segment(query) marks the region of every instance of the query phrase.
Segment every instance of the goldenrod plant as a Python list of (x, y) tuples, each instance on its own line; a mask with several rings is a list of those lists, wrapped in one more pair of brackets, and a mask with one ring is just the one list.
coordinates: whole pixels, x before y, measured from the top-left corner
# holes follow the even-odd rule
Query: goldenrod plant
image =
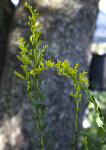
[(82, 137), (82, 141), (85, 148), (85, 150), (88, 150), (87, 141), (87, 137), (83, 138), (85, 137)]
[[(45, 99), (45, 95), (43, 91), (41, 93), (40, 89), (41, 83), (39, 83), (39, 75), (42, 69), (44, 69), (42, 64), (43, 64), (44, 59), (43, 57), (45, 49), (48, 47), (47, 45), (43, 46), (42, 50), (38, 48), (41, 44), (43, 42), (39, 40), (39, 37), (42, 32), (41, 31), (37, 31), (40, 27), (42, 25), (38, 24), (36, 27), (36, 19), (38, 15), (37, 10), (32, 10), (32, 6), (28, 5), (30, 4), (25, 3), (25, 5), (30, 11), (32, 15), (29, 19), (28, 25), (30, 26), (31, 32), (32, 33), (30, 37), (31, 48), (32, 49), (28, 50), (28, 45), (26, 45), (26, 43), (22, 38), (18, 38), (19, 43), (20, 42), (19, 46), (20, 50), (21, 50), (20, 55), (17, 56), (20, 61), (22, 62), (21, 67), (23, 70), (23, 75), (15, 71), (15, 74), (19, 77), (24, 80), (27, 86), (26, 92), (31, 103), (33, 108), (31, 111), (33, 116), (33, 118), (32, 120), (34, 124), (34, 127), (33, 127), (36, 137), (37, 138), (32, 138), (33, 142), (38, 145), (38, 146), (40, 150), (49, 149), (49, 148), (51, 144), (50, 142), (47, 146), (46, 143), (47, 143), (47, 139), (49, 136), (51, 132), (51, 129), (48, 130), (47, 133), (44, 134), (46, 128), (48, 124), (48, 122), (45, 122), (44, 119), (48, 108), (47, 107), (43, 109), (43, 107), (42, 109)], [(33, 70), (32, 72), (33, 69), (36, 72), (33, 76), (32, 74)], [(46, 148), (45, 146), (46, 145)]]
[[(73, 138), (73, 142), (70, 142), (70, 149), (75, 150), (77, 143), (77, 138), (79, 134), (80, 134), (84, 135), (85, 133), (78, 130), (78, 113), (80, 109), (80, 103), (82, 99), (81, 89), (82, 89), (87, 93), (90, 100), (94, 105), (95, 107), (96, 112), (98, 113), (102, 123), (101, 127), (99, 128), (99, 132), (100, 136), (104, 136), (103, 132), (104, 133), (106, 134), (106, 130), (104, 119), (102, 115), (101, 110), (98, 106), (94, 98), (90, 92), (89, 93), (88, 86), (89, 88), (88, 78), (84, 78), (87, 72), (84, 71), (79, 73), (77, 71), (79, 64), (76, 64), (74, 68), (72, 68), (67, 60), (63, 61), (63, 62), (58, 59), (57, 58), (57, 63), (55, 63), (50, 60), (45, 61), (44, 58), (44, 53), (46, 48), (47, 50), (48, 46), (48, 45), (43, 46), (41, 50), (39, 47), (42, 43), (42, 41), (38, 39), (41, 34), (43, 32), (39, 30), (41, 24), (36, 24), (36, 19), (38, 15), (37, 10), (33, 10), (31, 6), (26, 2), (25, 3), (25, 7), (27, 7), (31, 13), (32, 17), (29, 17), (28, 25), (30, 26), (31, 34), (29, 39), (31, 45), (31, 49), (29, 49), (29, 47), (26, 43), (22, 38), (18, 38), (19, 44), (20, 42), (19, 47), (21, 51), (19, 55), (17, 55), (18, 59), (21, 61), (21, 65), (20, 65), (23, 70), (23, 74), (21, 74), (15, 71), (15, 74), (25, 82), (27, 87), (26, 90), (26, 95), (27, 93), (29, 99), (32, 106), (31, 113), (32, 113), (33, 129), (35, 134), (35, 138), (32, 138), (33, 142), (38, 146), (39, 150), (47, 150), (51, 148), (52, 142), (48, 141), (48, 137), (52, 134), (52, 129), (48, 129), (48, 122), (45, 122), (45, 117), (48, 109), (47, 107), (43, 108), (44, 103), (46, 99), (44, 91), (41, 91), (41, 82), (39, 77), (41, 72), (42, 71), (50, 68), (54, 68), (57, 70), (57, 74), (61, 76), (62, 75), (67, 76), (65, 77), (71, 78), (74, 84), (75, 91), (74, 93), (70, 92), (70, 94), (74, 99), (76, 104), (75, 111), (75, 119), (73, 118), (75, 133)], [(88, 150), (87, 145), (87, 138), (85, 137), (86, 138), (82, 138), (83, 145), (84, 145), (86, 150)], [(88, 138), (90, 137), (86, 135)]]

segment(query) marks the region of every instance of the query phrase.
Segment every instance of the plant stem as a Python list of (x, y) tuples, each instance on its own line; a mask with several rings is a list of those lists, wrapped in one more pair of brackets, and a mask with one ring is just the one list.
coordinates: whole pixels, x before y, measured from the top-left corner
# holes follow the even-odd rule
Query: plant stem
[(78, 128), (77, 130), (78, 126), (78, 114), (79, 108), (78, 110), (79, 106), (79, 93), (77, 93), (76, 88), (77, 88), (77, 84), (75, 82), (75, 86), (74, 84), (75, 88), (76, 97), (75, 100), (76, 104), (75, 113), (75, 130), (74, 139), (74, 143), (73, 150), (75, 150), (75, 148), (77, 140), (77, 132)]
[[(74, 145), (73, 150), (75, 149), (76, 142), (77, 138), (77, 130), (78, 124), (77, 126), (78, 122), (78, 113), (76, 113), (75, 116), (75, 128), (74, 141)], [(78, 106), (78, 102), (76, 105)]]
[[(38, 118), (39, 130), (40, 136), (41, 146), (41, 150), (44, 150), (44, 145), (43, 136), (41, 124), (41, 109), (39, 109), (38, 114)], [(38, 87), (39, 83), (38, 85), (38, 79), (36, 80), (37, 84), (37, 92), (38, 100), (38, 104), (40, 104), (40, 99), (39, 86)]]

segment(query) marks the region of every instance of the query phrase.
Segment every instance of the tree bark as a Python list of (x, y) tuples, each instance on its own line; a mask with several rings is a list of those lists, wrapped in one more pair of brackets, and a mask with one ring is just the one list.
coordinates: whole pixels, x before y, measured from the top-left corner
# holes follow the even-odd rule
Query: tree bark
[[(38, 9), (39, 14), (38, 21), (42, 24), (42, 28), (43, 32), (42, 36), (40, 37), (44, 44), (49, 44), (49, 49), (45, 53), (45, 59), (50, 59), (56, 62), (57, 58), (63, 61), (65, 59), (69, 61), (72, 67), (77, 63), (79, 63), (78, 71), (88, 71), (88, 55), (90, 52), (90, 45), (92, 41), (93, 35), (95, 28), (95, 23), (98, 11), (98, 0), (77, 0), (73, 1), (69, 0), (66, 1), (62, 0), (33, 0), (30, 2), (34, 9)], [(30, 127), (31, 121), (30, 123), (29, 103), (24, 99), (28, 99), (27, 98), (24, 93), (24, 84), (18, 79), (13, 74), (14, 70), (19, 70), (19, 63), (16, 58), (16, 54), (19, 52), (17, 40), (17, 36), (23, 36), (27, 41), (29, 37), (29, 31), (27, 28), (27, 20), (29, 14), (24, 7), (23, 2), (21, 2), (15, 13), (15, 14), (11, 29), (11, 33), (9, 37), (8, 49), (9, 49), (7, 56), (5, 70), (3, 74), (2, 82), (1, 95), (0, 95), (3, 100), (3, 104), (9, 103), (9, 107), (7, 109), (7, 105), (4, 106), (6, 111), (2, 113), (2, 124), (1, 131), (6, 128), (3, 117), (8, 118), (7, 124), (9, 124), (8, 135), (10, 141), (7, 140), (7, 145), (10, 145), (10, 149), (13, 150), (17, 147), (18, 150), (32, 150), (36, 149), (30, 141), (30, 137), (32, 137), (32, 131)], [(69, 133), (70, 129), (73, 134), (74, 132), (74, 126), (72, 120), (74, 117), (74, 112), (75, 104), (73, 98), (69, 95), (69, 91), (74, 92), (73, 83), (68, 78), (64, 77), (59, 77), (55, 71), (48, 71), (42, 72), (43, 81), (42, 86), (46, 93), (47, 100), (46, 105), (48, 105), (49, 109), (47, 116), (47, 120), (49, 121), (49, 126), (53, 128), (53, 132), (52, 137), (54, 142), (52, 150), (69, 150), (68, 140), (73, 141), (73, 136)], [(82, 128), (82, 118), (84, 111), (86, 103), (87, 103), (85, 93), (81, 103), (81, 109), (79, 115), (79, 128)], [(19, 134), (17, 134), (14, 145), (12, 147), (11, 140), (11, 134), (17, 130), (12, 131), (12, 123), (13, 116), (16, 122), (14, 129), (19, 128)], [(8, 134), (4, 132), (4, 137)]]
[(6, 50), (6, 46), (8, 38), (8, 34), (12, 18), (13, 17), (14, 7), (10, 1), (5, 0), (1, 0), (0, 3), (0, 82), (1, 80), (2, 75), (4, 64)]

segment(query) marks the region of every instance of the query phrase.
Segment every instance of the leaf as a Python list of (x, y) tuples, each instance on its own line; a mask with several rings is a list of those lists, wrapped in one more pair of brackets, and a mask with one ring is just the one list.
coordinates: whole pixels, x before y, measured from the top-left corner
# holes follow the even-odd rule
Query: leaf
[(71, 91), (70, 94), (73, 98), (74, 96), (72, 92)]
[(14, 74), (25, 81), (25, 77), (21, 74), (16, 71), (14, 71)]
[(98, 109), (98, 110), (101, 115), (101, 110), (99, 106)]
[[(30, 113), (31, 112), (33, 117), (37, 120), (38, 120), (38, 111), (36, 111), (36, 112), (30, 109)], [(33, 120), (33, 122), (34, 124), (34, 121), (37, 122), (35, 121), (36, 120), (30, 119)]]
[(90, 100), (94, 105), (95, 100), (93, 96), (93, 95), (90, 94), (91, 97)]
[(100, 139), (99, 141), (98, 137), (96, 137), (91, 134), (89, 134), (83, 131), (81, 131), (78, 133), (84, 136), (87, 136), (88, 141), (90, 142), (91, 146), (96, 148), (97, 149), (101, 148), (100, 147)]
[(103, 136), (103, 128), (101, 127), (99, 127), (98, 132), (99, 136)]
[(52, 128), (49, 128), (45, 136), (44, 137), (44, 144), (46, 142), (52, 132)]
[(44, 91), (43, 91), (40, 96), (40, 103), (43, 104), (46, 99), (45, 96), (46, 98)]
[(42, 128), (42, 131), (44, 131), (48, 124), (48, 122), (46, 122)]
[(72, 121), (74, 125), (75, 127), (76, 125), (76, 123), (73, 118)]
[(48, 110), (48, 107), (44, 108), (44, 109), (41, 114), (41, 120), (44, 120), (44, 116), (45, 117)]

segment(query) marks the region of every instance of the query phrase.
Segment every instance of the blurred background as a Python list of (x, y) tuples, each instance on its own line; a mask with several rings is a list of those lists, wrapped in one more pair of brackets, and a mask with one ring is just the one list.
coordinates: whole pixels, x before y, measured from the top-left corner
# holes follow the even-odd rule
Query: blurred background
[[(77, 63), (79, 63), (78, 73), (79, 72), (84, 70), (88, 72), (87, 77), (89, 77), (90, 86), (90, 90), (94, 96), (102, 110), (103, 115), (106, 117), (106, 0), (26, 0), (33, 8), (38, 10), (39, 14), (37, 21), (42, 25), (41, 29), (43, 32), (40, 38), (43, 42), (43, 44), (48, 44), (49, 48), (45, 53), (45, 58), (46, 60), (50, 59), (56, 62), (57, 58), (63, 61), (65, 59), (69, 61), (72, 68)], [(29, 12), (24, 6), (25, 0), (1, 0), (0, 7), (0, 150), (37, 150), (37, 147), (32, 143), (30, 138), (33, 136), (33, 132), (31, 128), (31, 115), (29, 111), (30, 104), (24, 90), (25, 86), (23, 82), (14, 75), (14, 70), (21, 72), (20, 63), (16, 56), (19, 52), (17, 37), (21, 36), (29, 43), (30, 30), (27, 24)], [(43, 77), (42, 90), (45, 90), (46, 96), (46, 104), (49, 108), (47, 119), (49, 122), (49, 127), (53, 128), (52, 138), (54, 142), (52, 150), (69, 150), (68, 138), (72, 143), (73, 139), (74, 127), (72, 120), (74, 117), (74, 112), (75, 104), (72, 97), (69, 95), (69, 91), (74, 92), (73, 83), (68, 78), (58, 76), (55, 71), (49, 70), (51, 71), (42, 72), (41, 76)], [(93, 105), (89, 101), (83, 91), (83, 96), (81, 104), (81, 108), (79, 114), (79, 129), (82, 129), (91, 135), (91, 139), (88, 143), (91, 147), (92, 150), (100, 150), (100, 140), (98, 136), (98, 128), (97, 124), (101, 123), (93, 108)], [(81, 149), (82, 145), (79, 137), (77, 150)], [(105, 145), (102, 150), (106, 149)]]

